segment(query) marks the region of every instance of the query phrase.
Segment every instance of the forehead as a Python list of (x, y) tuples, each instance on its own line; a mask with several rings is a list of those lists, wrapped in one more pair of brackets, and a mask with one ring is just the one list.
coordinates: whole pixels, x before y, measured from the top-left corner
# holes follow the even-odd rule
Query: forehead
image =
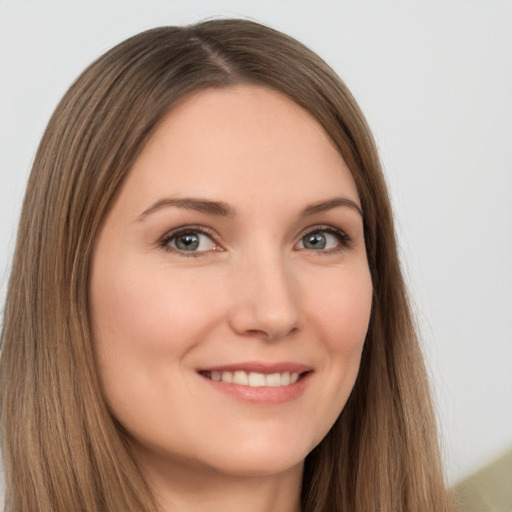
[(241, 200), (263, 190), (288, 197), (291, 193), (298, 200), (309, 200), (309, 196), (329, 193), (333, 187), (357, 199), (357, 191), (350, 172), (326, 132), (313, 116), (288, 98), (275, 91), (259, 86), (246, 85), (227, 88), (202, 90), (188, 97), (180, 103), (162, 120), (132, 168), (126, 186), (139, 194), (152, 195), (166, 193), (177, 195), (185, 194), (206, 197), (213, 197), (239, 191)]

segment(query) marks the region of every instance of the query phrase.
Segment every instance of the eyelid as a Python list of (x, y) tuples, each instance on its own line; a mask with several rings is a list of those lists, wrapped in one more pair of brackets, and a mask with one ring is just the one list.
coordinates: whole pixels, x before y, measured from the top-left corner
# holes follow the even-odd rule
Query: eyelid
[(171, 252), (186, 257), (196, 257), (203, 256), (213, 251), (189, 251), (191, 252), (182, 251), (169, 245), (168, 244), (170, 240), (182, 234), (191, 233), (198, 233), (209, 237), (215, 245), (222, 249), (222, 245), (218, 241), (216, 232), (212, 229), (206, 226), (198, 225), (184, 225), (167, 231), (157, 242), (159, 247), (168, 252)]
[[(352, 242), (352, 238), (342, 229), (326, 224), (317, 224), (305, 228), (298, 236), (298, 240), (293, 247), (297, 250), (315, 252), (322, 254), (329, 254), (344, 250), (350, 246)], [(217, 248), (224, 250), (222, 246), (218, 241), (218, 236), (215, 230), (203, 225), (184, 225), (170, 230), (158, 239), (157, 243), (159, 247), (168, 252), (172, 252), (181, 256), (188, 257), (196, 257), (203, 256), (216, 250), (204, 251), (182, 251), (167, 244), (170, 240), (182, 234), (195, 232), (209, 237)], [(329, 249), (315, 251), (304, 248), (296, 248), (297, 244), (307, 235), (316, 232), (323, 232), (331, 234), (339, 238), (339, 246)]]
[(347, 234), (345, 230), (335, 227), (331, 225), (321, 224), (310, 226), (305, 229), (299, 234), (297, 243), (295, 245), (301, 242), (306, 235), (311, 234), (317, 232), (323, 232), (331, 234), (337, 236), (341, 242), (337, 248), (322, 250), (315, 251), (304, 248), (298, 249), (296, 250), (303, 250), (307, 251), (316, 252), (319, 254), (329, 254), (337, 252), (345, 249), (349, 247), (352, 243), (352, 238)]

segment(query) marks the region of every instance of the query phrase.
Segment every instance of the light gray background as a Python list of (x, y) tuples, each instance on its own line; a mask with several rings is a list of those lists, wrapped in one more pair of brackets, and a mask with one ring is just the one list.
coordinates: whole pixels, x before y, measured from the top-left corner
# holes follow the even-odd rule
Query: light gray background
[(350, 87), (365, 112), (376, 137), (392, 193), (403, 261), (423, 338), (436, 397), (448, 477), (451, 484), (512, 446), (512, 2), (504, 0), (458, 1), (344, 1), (324, 0), (238, 1), (204, 0), (74, 1), (0, 0), (0, 301), (3, 305), (11, 256), (24, 187), (38, 142), (55, 104), (79, 72), (96, 57), (121, 40), (144, 29), (165, 24), (181, 24), (216, 15), (253, 17), (300, 39), (327, 60)]

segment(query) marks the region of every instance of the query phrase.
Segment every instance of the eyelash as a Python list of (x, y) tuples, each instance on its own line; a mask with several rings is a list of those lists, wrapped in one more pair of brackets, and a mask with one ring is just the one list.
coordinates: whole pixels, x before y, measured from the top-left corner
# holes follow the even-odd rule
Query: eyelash
[(180, 250), (170, 246), (169, 243), (178, 236), (186, 234), (194, 234), (196, 233), (208, 236), (216, 246), (219, 245), (216, 240), (215, 232), (211, 229), (204, 226), (191, 225), (189, 226), (184, 226), (171, 231), (164, 235), (159, 242), (159, 245), (164, 251), (186, 257), (199, 257), (204, 256), (207, 251), (191, 251), (189, 252)]
[(339, 245), (331, 249), (321, 250), (315, 251), (311, 250), (309, 251), (314, 252), (320, 255), (329, 255), (337, 253), (350, 248), (352, 241), (351, 237), (347, 233), (340, 229), (327, 225), (317, 225), (309, 227), (301, 233), (299, 240), (303, 240), (307, 236), (316, 233), (324, 233), (332, 235), (336, 237), (339, 241)]
[[(215, 245), (219, 245), (216, 240), (215, 232), (211, 229), (204, 226), (193, 225), (189, 226), (184, 226), (173, 230), (165, 234), (160, 240), (158, 244), (164, 251), (177, 254), (186, 257), (200, 257), (205, 255), (208, 251), (182, 251), (170, 246), (169, 243), (178, 236), (191, 233), (196, 233), (205, 235), (209, 237)], [(310, 249), (311, 252), (315, 252), (323, 255), (327, 255), (339, 252), (350, 247), (352, 240), (344, 231), (327, 225), (317, 225), (309, 227), (300, 234), (299, 241), (302, 241), (308, 235), (316, 233), (325, 233), (333, 235), (339, 240), (339, 246), (331, 249), (314, 251)], [(309, 249), (299, 249), (307, 251)]]

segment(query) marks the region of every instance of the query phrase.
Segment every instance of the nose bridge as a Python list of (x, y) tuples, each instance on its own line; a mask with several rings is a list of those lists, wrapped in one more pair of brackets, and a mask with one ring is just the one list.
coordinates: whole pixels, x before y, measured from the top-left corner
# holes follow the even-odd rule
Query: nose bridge
[(299, 316), (298, 299), (292, 270), (290, 262), (279, 248), (265, 246), (242, 257), (237, 269), (234, 282), (233, 305), (231, 319), (233, 327), (238, 333), (256, 335), (272, 340), (285, 337), (296, 329), (299, 323)]

